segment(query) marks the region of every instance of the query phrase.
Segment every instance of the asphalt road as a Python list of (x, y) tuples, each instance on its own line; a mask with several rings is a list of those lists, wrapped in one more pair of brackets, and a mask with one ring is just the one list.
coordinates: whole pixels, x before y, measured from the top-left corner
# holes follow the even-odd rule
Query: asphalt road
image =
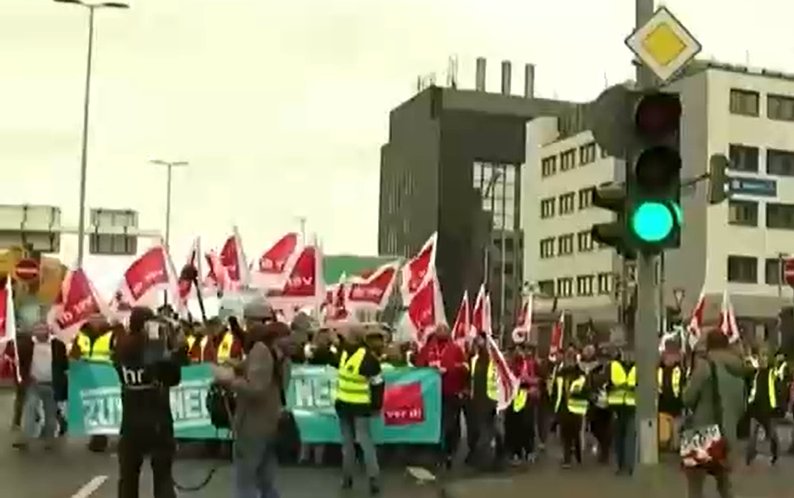
[[(528, 468), (512, 469), (497, 475), (487, 475), (457, 472), (444, 485), (447, 498), (524, 498), (531, 495), (549, 498), (572, 496), (622, 498), (686, 497), (683, 477), (674, 462), (659, 466), (654, 472), (629, 478), (616, 477), (610, 469), (588, 463), (582, 468), (565, 471), (559, 468), (553, 450), (545, 459)], [(57, 451), (49, 452), (34, 447), (26, 452), (19, 452), (11, 447), (13, 435), (3, 427), (0, 435), (0, 495), (18, 498), (112, 498), (116, 497), (117, 462), (114, 453), (94, 454), (87, 451), (84, 440), (64, 439)], [(739, 466), (735, 478), (737, 498), (794, 498), (794, 457), (783, 457), (776, 467), (770, 467), (765, 458), (751, 467)], [(280, 468), (278, 478), (282, 498), (347, 497), (367, 496), (362, 481), (355, 492), (343, 495), (339, 490), (339, 475), (336, 469), (312, 467)], [(402, 468), (392, 468), (386, 472), (383, 497), (435, 498), (440, 495), (433, 486), (416, 484)], [(207, 487), (195, 493), (180, 493), (180, 497), (217, 498), (232, 496), (231, 475), (228, 465), (222, 465)], [(180, 459), (174, 469), (176, 480), (185, 485), (192, 485), (202, 480), (215, 461)], [(0, 391), (0, 424), (10, 423), (10, 394)], [(151, 498), (151, 476), (145, 464), (141, 482), (141, 498)]]

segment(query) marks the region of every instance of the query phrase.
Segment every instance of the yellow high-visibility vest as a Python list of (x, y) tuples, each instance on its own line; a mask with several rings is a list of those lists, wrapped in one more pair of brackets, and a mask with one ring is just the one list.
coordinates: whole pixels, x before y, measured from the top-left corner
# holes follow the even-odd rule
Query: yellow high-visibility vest
[(75, 338), (75, 341), (83, 359), (88, 359), (91, 351), (91, 340), (85, 332), (79, 331)]
[(196, 339), (195, 336), (191, 335), (190, 335), (186, 337), (186, 342), (188, 347), (188, 351), (190, 351), (192, 348), (194, 344)]
[[(775, 381), (776, 377), (776, 370), (770, 367), (768, 370), (768, 392), (770, 408), (777, 409), (777, 400), (776, 385)], [(758, 376), (760, 375), (760, 371), (756, 371), (750, 393), (748, 402), (753, 403), (756, 397)]]
[(371, 403), (371, 395), (369, 383), (367, 377), (360, 374), (360, 369), (366, 354), (366, 348), (360, 347), (350, 356), (347, 351), (343, 351), (340, 360), (338, 368), (338, 378), (335, 397), (338, 401), (358, 405), (367, 405)]
[(520, 412), (526, 405), (528, 397), (528, 393), (527, 389), (523, 388), (519, 388), (513, 401), (513, 408), (514, 412)]
[[(673, 393), (676, 398), (680, 398), (682, 373), (680, 366), (675, 366), (672, 371), (672, 387)], [(664, 368), (660, 366), (657, 371), (657, 383), (658, 391), (661, 395), (663, 388), (663, 380)]]
[[(494, 401), (498, 401), (498, 392), (496, 370), (494, 364), (489, 358), (487, 371), (486, 392), (488, 398)], [(471, 367), (470, 369), (472, 380), (473, 381), (476, 370), (477, 362), (479, 355), (475, 355), (471, 361)]]
[(217, 354), (217, 362), (220, 363), (229, 360), (231, 356), (231, 351), (234, 340), (233, 334), (228, 330), (224, 335), (218, 347)]
[(111, 340), (113, 335), (112, 331), (108, 331), (95, 339), (91, 347), (87, 358), (91, 361), (100, 362), (105, 362), (109, 363), (111, 360)]
[(607, 397), (608, 404), (611, 406), (636, 406), (635, 390), (636, 388), (636, 366), (632, 366), (628, 373), (619, 361), (612, 361), (610, 365), (610, 381), (611, 385)]
[[(588, 407), (588, 401), (581, 396), (586, 381), (585, 376), (581, 375), (572, 381), (568, 386), (567, 399), (567, 407), (570, 412), (577, 415), (585, 415)], [(564, 377), (557, 377), (556, 382), (556, 388), (557, 394), (555, 404), (555, 412), (559, 412), (563, 396), (564, 387)]]

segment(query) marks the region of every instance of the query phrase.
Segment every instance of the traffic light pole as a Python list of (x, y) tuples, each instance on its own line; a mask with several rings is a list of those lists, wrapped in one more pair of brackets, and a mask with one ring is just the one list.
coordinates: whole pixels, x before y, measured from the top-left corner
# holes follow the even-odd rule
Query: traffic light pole
[[(639, 252), (637, 260), (637, 314), (635, 322), (635, 349), (637, 377), (637, 399), (636, 416), (639, 453), (639, 464), (644, 465), (658, 465), (657, 398), (657, 378), (656, 371), (658, 363), (657, 338), (656, 330), (657, 324), (655, 270), (655, 255)], [(636, 29), (644, 26), (652, 17), (654, 10), (654, 0), (635, 0)], [(655, 86), (655, 78), (649, 69), (639, 62), (636, 66), (636, 81), (641, 88), (649, 88)], [(632, 162), (627, 162), (627, 169), (631, 167)]]

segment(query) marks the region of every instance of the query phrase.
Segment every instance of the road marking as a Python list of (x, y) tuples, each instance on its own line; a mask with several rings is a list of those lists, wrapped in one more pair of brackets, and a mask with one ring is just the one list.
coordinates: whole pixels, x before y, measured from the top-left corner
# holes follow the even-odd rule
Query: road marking
[(92, 479), (83, 486), (74, 494), (69, 498), (87, 498), (100, 488), (109, 477), (105, 475), (98, 475)]

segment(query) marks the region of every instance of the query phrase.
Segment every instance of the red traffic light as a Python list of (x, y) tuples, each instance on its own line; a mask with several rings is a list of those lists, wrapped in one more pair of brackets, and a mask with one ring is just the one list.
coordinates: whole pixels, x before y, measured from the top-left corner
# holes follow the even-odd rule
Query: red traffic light
[(679, 127), (682, 109), (678, 94), (656, 92), (643, 95), (639, 101), (635, 110), (635, 124), (637, 132), (644, 137), (650, 139), (661, 139), (677, 131)]
[(637, 160), (635, 168), (635, 177), (637, 185), (645, 192), (650, 193), (666, 191), (677, 183), (682, 164), (680, 156), (674, 149), (663, 146), (658, 146), (647, 149), (641, 154)]

